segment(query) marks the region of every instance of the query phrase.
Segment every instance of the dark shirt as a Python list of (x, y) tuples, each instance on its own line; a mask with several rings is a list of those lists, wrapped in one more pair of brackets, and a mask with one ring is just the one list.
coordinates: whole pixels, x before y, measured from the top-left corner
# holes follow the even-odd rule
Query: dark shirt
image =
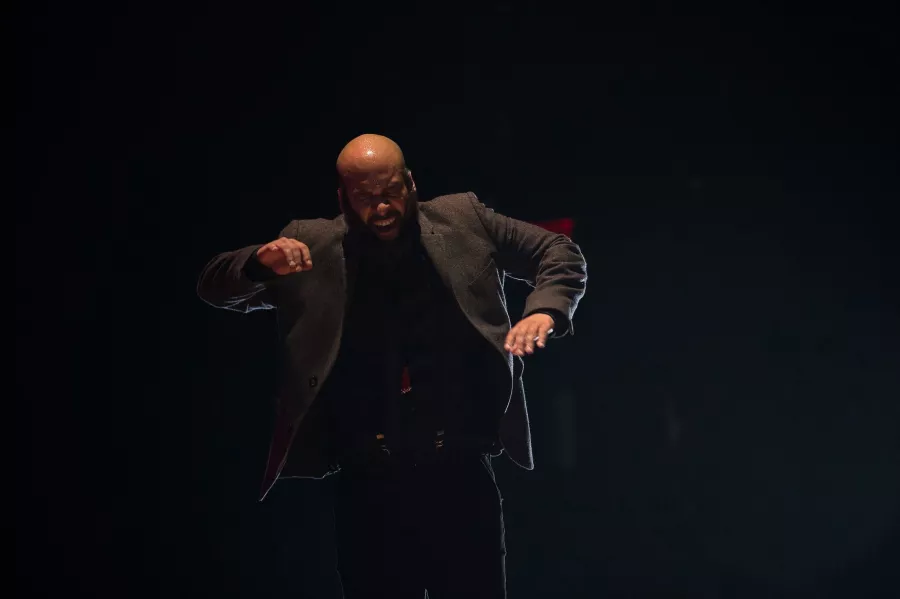
[[(508, 381), (493, 380), (499, 369), (484, 367), (500, 357), (463, 314), (451, 290), (442, 282), (420, 242), (415, 224), (395, 241), (388, 243), (362, 236), (346, 246), (350, 296), (338, 358), (319, 399), (329, 402), (333, 430), (338, 449), (364, 446), (382, 433), (389, 448), (424, 447), (434, 441), (437, 431), (443, 431), (447, 438), (481, 439), (488, 445), (496, 440), (499, 417), (497, 393), (508, 389)], [(411, 391), (400, 393), (404, 369), (408, 369)]]

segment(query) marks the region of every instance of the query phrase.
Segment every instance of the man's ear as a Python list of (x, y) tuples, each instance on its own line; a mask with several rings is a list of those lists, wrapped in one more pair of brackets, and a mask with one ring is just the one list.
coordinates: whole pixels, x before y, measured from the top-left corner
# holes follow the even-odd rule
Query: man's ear
[(407, 186), (409, 192), (411, 193), (416, 191), (416, 185), (414, 180), (412, 174), (411, 170), (406, 169), (404, 176), (405, 182)]
[(349, 208), (346, 201), (346, 195), (342, 184), (339, 185), (336, 191), (336, 194), (339, 206), (341, 212), (345, 214), (348, 212)]

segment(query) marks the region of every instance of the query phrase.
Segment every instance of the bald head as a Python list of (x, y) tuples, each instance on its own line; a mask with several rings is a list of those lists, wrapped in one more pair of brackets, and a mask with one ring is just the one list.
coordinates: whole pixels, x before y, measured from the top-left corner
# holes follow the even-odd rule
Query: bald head
[(405, 164), (403, 154), (399, 146), (392, 140), (384, 136), (373, 134), (365, 134), (352, 139), (342, 150), (337, 160), (337, 170), (341, 177), (381, 171), (387, 168), (405, 169)]
[(416, 201), (415, 188), (411, 174), (406, 168), (402, 151), (396, 143), (384, 136), (366, 133), (350, 141), (342, 150), (337, 160), (337, 169), (341, 184), (339, 192), (342, 208), (350, 208), (377, 237), (383, 240), (396, 239), (410, 212), (408, 206)]

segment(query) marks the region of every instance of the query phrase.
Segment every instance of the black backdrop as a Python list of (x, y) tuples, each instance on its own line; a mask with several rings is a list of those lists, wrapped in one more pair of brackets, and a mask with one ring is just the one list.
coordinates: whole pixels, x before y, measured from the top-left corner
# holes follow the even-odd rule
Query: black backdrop
[[(534, 426), (537, 468), (530, 474), (498, 461), (508, 528), (511, 597), (875, 597), (895, 594), (900, 520), (897, 239), (897, 46), (888, 17), (857, 4), (834, 15), (742, 8), (720, 13), (644, 5), (625, 10), (489, 2), (478, 5), (259, 8), (246, 4), (39, 3), (20, 10), (16, 20), (16, 354), (16, 580), (22, 595), (328, 597), (336, 594), (327, 482), (281, 482), (263, 504), (255, 502), (270, 431), (275, 349), (272, 315), (216, 313), (193, 295), (198, 271), (214, 253), (271, 239), (290, 218), (335, 215), (333, 160), (345, 141), (364, 131), (388, 134), (402, 144), (423, 196), (470, 190), (500, 211), (523, 219), (575, 218), (575, 237), (589, 260), (590, 286), (576, 319), (576, 334), (528, 361), (526, 380)], [(511, 305), (520, 308), (526, 289), (510, 285)]]

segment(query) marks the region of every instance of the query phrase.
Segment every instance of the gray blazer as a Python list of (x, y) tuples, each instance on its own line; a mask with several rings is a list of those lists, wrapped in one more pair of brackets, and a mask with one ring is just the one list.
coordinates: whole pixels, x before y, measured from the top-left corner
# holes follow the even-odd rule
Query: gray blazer
[[(249, 280), (243, 268), (260, 244), (216, 256), (203, 269), (196, 290), (202, 299), (215, 307), (241, 312), (277, 308), (279, 337), (284, 349), (284, 372), (278, 393), (275, 423), (260, 499), (264, 498), (279, 477), (321, 478), (338, 470), (328, 449), (323, 407), (315, 402), (319, 389), (328, 377), (338, 353), (347, 301), (348, 268), (344, 251), (348, 226), (343, 214), (334, 219), (294, 220), (282, 231), (281, 236), (297, 239), (308, 245), (315, 266), (311, 271), (272, 277), (264, 281)], [(504, 404), (498, 430), (502, 448), (519, 467), (533, 469), (530, 428), (522, 379), (524, 362), (503, 349), (504, 342), (511, 325), (503, 289), (506, 275), (528, 282), (533, 288), (526, 301), (525, 315), (549, 309), (565, 316), (566, 322), (556, 322), (555, 338), (573, 332), (572, 317), (586, 289), (586, 263), (578, 246), (565, 236), (498, 214), (485, 206), (471, 193), (449, 195), (418, 203), (417, 216), (421, 229), (421, 242), (446, 286), (451, 289), (468, 320), (497, 350), (495, 365), (509, 381), (509, 393), (495, 399)]]

